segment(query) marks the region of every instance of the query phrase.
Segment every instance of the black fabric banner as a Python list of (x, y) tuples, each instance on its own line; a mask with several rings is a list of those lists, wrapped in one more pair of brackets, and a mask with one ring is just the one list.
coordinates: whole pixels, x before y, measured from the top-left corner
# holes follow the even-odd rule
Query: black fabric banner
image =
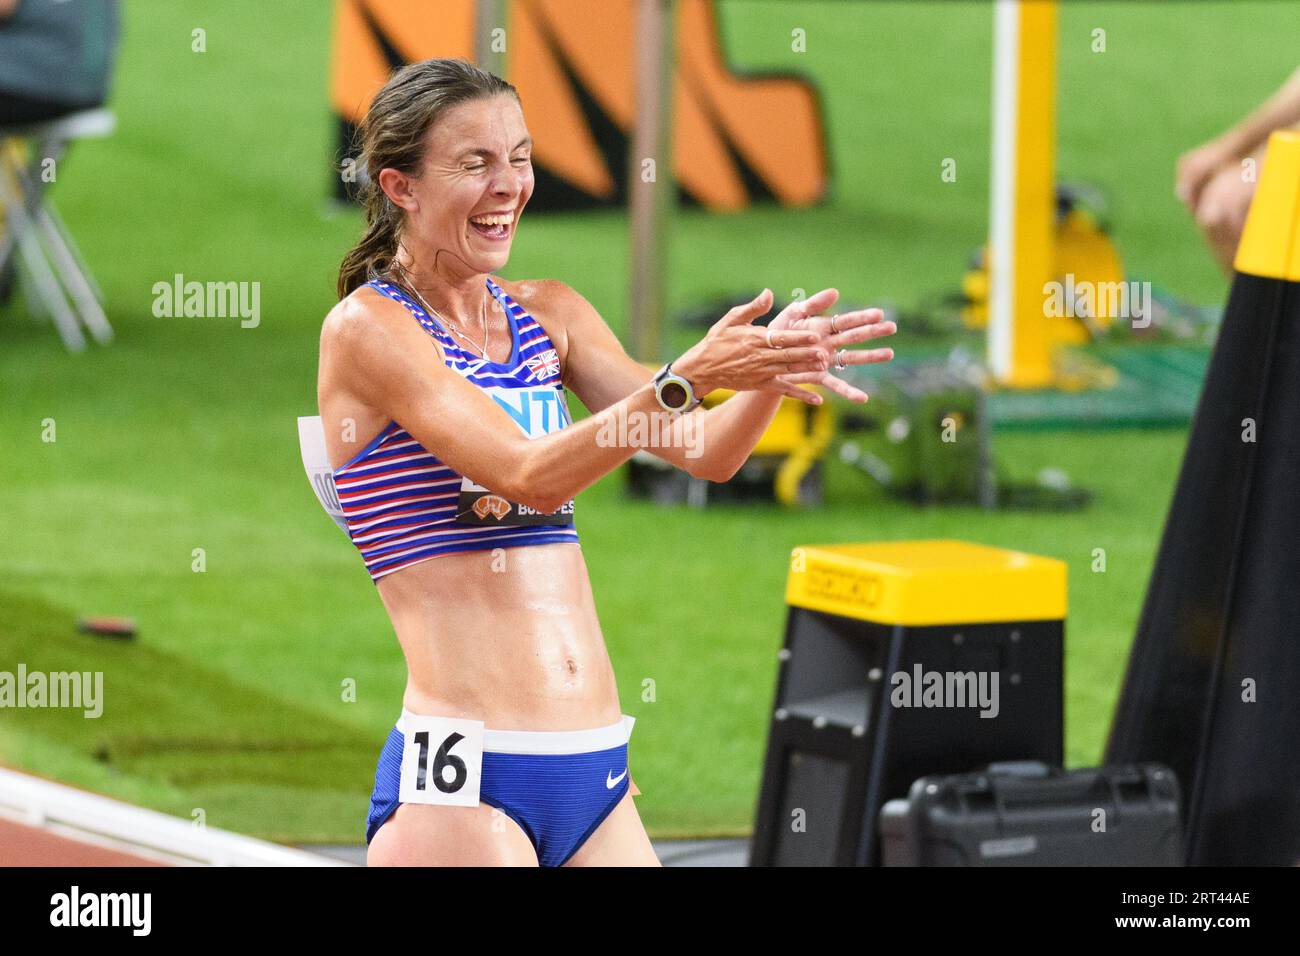
[(1107, 764), (1158, 761), (1174, 769), (1184, 789), (1187, 863), (1197, 865), (1295, 865), (1300, 857), (1300, 539), (1300, 284), (1238, 273), (1233, 286), (1194, 422), (1130, 659), (1106, 755)]

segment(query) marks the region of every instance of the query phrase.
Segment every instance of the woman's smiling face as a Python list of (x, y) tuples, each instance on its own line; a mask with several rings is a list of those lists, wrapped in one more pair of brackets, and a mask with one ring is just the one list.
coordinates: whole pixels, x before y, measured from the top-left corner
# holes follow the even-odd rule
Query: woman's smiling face
[[(427, 133), (424, 157), (417, 177), (391, 178), (396, 170), (383, 170), (380, 184), (407, 214), (405, 233), (409, 238), (408, 250), (431, 250), (438, 258), (436, 265), (475, 274), (497, 272), (506, 264), (520, 216), (534, 189), (534, 177), (531, 162), (532, 144), (519, 103), (514, 97), (506, 94), (464, 102), (447, 110)], [(420, 268), (434, 268), (435, 262), (419, 262)]]

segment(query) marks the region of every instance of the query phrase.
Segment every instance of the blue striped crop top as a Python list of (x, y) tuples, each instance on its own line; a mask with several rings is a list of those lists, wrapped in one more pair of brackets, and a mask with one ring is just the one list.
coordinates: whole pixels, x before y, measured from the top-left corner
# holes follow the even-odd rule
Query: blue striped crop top
[[(373, 580), (438, 556), (480, 550), (577, 541), (572, 500), (552, 514), (541, 514), (495, 494), (451, 469), (418, 443), (398, 422), (390, 422), (359, 454), (334, 471), (335, 486), (349, 532)], [(530, 438), (570, 425), (557, 351), (543, 327), (489, 277), (486, 287), (504, 309), (512, 336), (512, 351), (505, 363), (490, 362), (460, 347), (439, 322), (397, 286), (375, 278), (366, 285), (402, 304), (442, 347), (446, 364), (492, 397)]]

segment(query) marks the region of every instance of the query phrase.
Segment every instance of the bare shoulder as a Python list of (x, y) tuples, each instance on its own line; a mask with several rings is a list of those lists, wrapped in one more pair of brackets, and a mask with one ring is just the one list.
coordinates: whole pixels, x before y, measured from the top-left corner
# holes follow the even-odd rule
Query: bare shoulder
[(322, 326), (322, 341), (344, 342), (360, 335), (377, 323), (384, 324), (385, 318), (393, 313), (389, 306), (401, 306), (367, 286), (361, 286), (342, 299), (327, 313)]
[(550, 333), (553, 323), (560, 332), (574, 325), (600, 318), (589, 301), (576, 290), (564, 282), (556, 279), (527, 279), (514, 281), (497, 280), (501, 287), (527, 311), (545, 324)]
[(321, 336), (322, 355), (328, 352), (344, 355), (355, 355), (362, 352), (408, 347), (410, 343), (427, 336), (401, 304), (366, 286), (362, 286), (352, 292), (333, 307), (323, 321)]

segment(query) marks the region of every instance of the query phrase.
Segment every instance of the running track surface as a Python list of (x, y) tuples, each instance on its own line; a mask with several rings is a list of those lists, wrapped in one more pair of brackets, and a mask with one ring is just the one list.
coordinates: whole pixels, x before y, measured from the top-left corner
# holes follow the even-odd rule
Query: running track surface
[[(117, 867), (162, 866), (166, 864), (137, 857), (123, 851), (85, 843), (40, 829), (0, 819), (0, 866), (33, 867)], [(744, 866), (747, 861), (748, 843), (742, 840), (689, 841), (657, 841), (655, 848), (665, 866)], [(364, 866), (364, 847), (307, 847), (306, 849)]]
[(40, 829), (0, 819), (0, 866), (93, 867), (130, 867), (159, 866), (163, 864), (132, 855), (126, 852), (81, 842)]

